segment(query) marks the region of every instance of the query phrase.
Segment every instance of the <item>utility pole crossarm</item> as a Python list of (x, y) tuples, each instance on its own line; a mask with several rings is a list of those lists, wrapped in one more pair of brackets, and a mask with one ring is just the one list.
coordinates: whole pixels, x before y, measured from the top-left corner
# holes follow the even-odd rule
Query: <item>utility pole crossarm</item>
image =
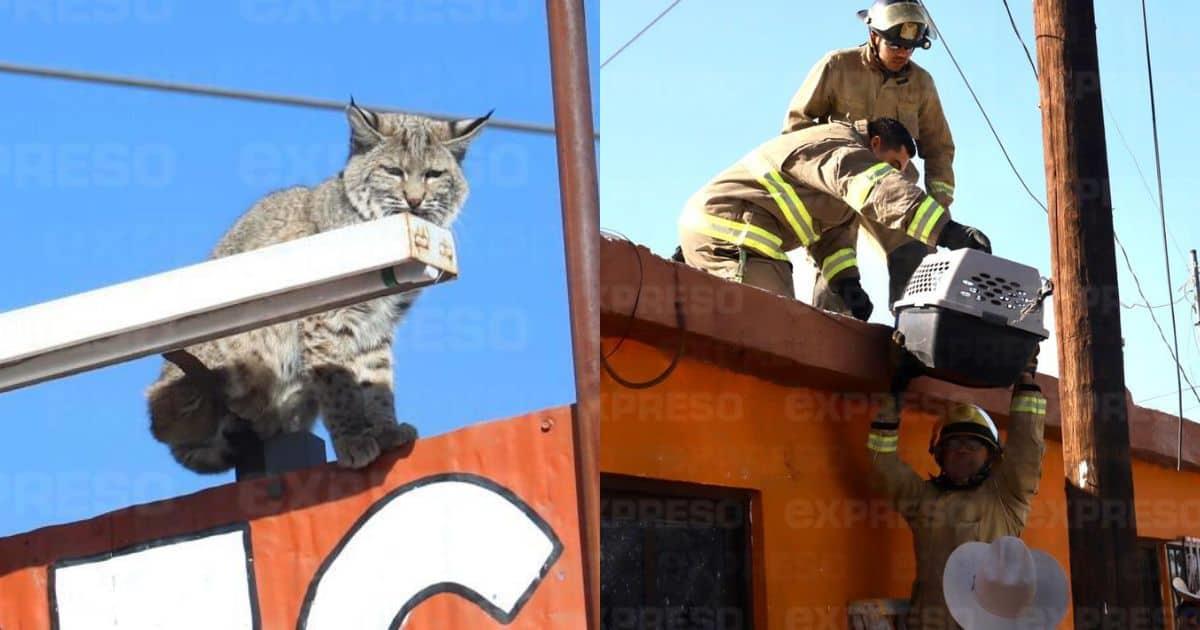
[(458, 272), (453, 239), (449, 231), (410, 215), (399, 215), (326, 232), (0, 314), (0, 392), (201, 342), (394, 293), (403, 292), (455, 277)]

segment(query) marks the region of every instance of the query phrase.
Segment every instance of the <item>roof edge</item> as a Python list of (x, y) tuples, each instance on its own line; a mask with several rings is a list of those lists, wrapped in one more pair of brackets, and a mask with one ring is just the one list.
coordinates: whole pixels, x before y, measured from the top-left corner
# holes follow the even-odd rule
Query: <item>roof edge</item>
[[(681, 350), (685, 356), (786, 386), (801, 386), (842, 391), (880, 392), (888, 387), (887, 347), (892, 329), (885, 325), (865, 323), (752, 287), (722, 280), (702, 271), (661, 258), (642, 245), (605, 237), (601, 243), (600, 302), (602, 337), (629, 337), (673, 353)], [(1176, 461), (1177, 416), (1134, 405), (1126, 389), (1132, 457), (1173, 469)], [(915, 380), (909, 392), (939, 401), (971, 401), (983, 407), (1003, 426), (1007, 421), (1010, 392), (1006, 389), (972, 389), (925, 377)], [(1041, 373), (1036, 377), (1047, 399), (1047, 436), (1061, 440), (1059, 379)], [(1183, 469), (1200, 472), (1200, 424), (1185, 422), (1183, 429)]]

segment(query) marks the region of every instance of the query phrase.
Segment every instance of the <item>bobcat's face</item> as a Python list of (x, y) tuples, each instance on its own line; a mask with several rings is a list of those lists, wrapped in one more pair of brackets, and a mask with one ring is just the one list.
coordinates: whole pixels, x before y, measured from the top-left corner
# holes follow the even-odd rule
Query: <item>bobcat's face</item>
[(366, 221), (394, 214), (408, 212), (441, 226), (450, 226), (463, 204), (470, 190), (460, 165), (467, 147), (490, 115), (464, 121), (448, 122), (404, 114), (374, 114), (352, 104), (347, 110), (351, 126), (351, 155), (342, 176), (347, 194), (356, 212)]

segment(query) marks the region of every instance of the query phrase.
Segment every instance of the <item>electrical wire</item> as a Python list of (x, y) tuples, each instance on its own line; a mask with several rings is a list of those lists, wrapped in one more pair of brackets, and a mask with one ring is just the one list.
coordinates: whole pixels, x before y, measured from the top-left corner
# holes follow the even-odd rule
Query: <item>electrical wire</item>
[(623, 235), (611, 230), (603, 230), (626, 241), (631, 245), (637, 257), (639, 269), (638, 287), (631, 312), (627, 317), (626, 329), (614, 347), (607, 353), (601, 355), (601, 363), (604, 370), (616, 383), (629, 389), (641, 390), (651, 388), (663, 382), (674, 372), (684, 354), (687, 333), (678, 274), (678, 265), (673, 266), (675, 284), (674, 305), (679, 340), (674, 354), (668, 366), (658, 375), (650, 379), (642, 381), (631, 381), (618, 374), (608, 360), (629, 336), (640, 299), (644, 280), (640, 250), (634, 242)]
[(1120, 303), (1122, 307), (1130, 310), (1139, 309), (1158, 309), (1170, 307), (1191, 299), (1191, 296), (1187, 290), (1191, 280), (1187, 280), (1176, 289), (1175, 293), (1184, 293), (1172, 302), (1155, 305), (1142, 304), (1140, 303), (1128, 304), (1124, 302)]
[(923, 0), (920, 3), (942, 42), (942, 46), (946, 51), (982, 115), (1011, 169), (1026, 192), (1044, 211), (1048, 213), (1046, 205), (1034, 194), (1017, 169), (1001, 138), (961, 67), (954, 56), (943, 33), (937, 25)]
[(636, 257), (638, 270), (638, 284), (633, 303), (626, 321), (625, 328), (616, 344), (602, 357), (606, 360), (612, 357), (620, 348), (630, 334), (639, 307), (644, 281), (644, 270), (642, 256), (638, 247), (630, 238), (618, 231), (605, 228), (601, 230), (602, 234), (610, 235), (624, 241), (629, 244)]
[[(346, 101), (288, 95), (155, 80), (132, 77), (0, 62), (0, 73), (159, 91), (318, 109), (343, 111), (346, 107)], [(488, 123), (489, 127), (517, 132), (555, 135), (554, 126), (497, 119), (493, 118)], [(362, 105), (373, 111), (393, 113), (405, 113), (445, 120), (463, 119), (468, 117), (403, 110), (384, 106)]]
[[(1179, 398), (1179, 406), (1180, 411), (1178, 415), (1179, 425), (1179, 439), (1177, 442), (1178, 449), (1177, 456), (1177, 469), (1180, 464), (1182, 433), (1182, 395), (1183, 387), (1180, 378), (1187, 381), (1189, 388), (1196, 397), (1198, 402), (1200, 402), (1200, 394), (1197, 394), (1195, 387), (1191, 382), (1183, 368), (1179, 359), (1178, 346), (1178, 339), (1173, 307), (1171, 310), (1172, 318), (1172, 325), (1175, 341), (1174, 345), (1167, 341), (1166, 335), (1156, 317), (1154, 311), (1155, 309), (1164, 307), (1169, 305), (1151, 306), (1142, 288), (1140, 280), (1135, 271), (1124, 247), (1114, 229), (1114, 241), (1119, 248), (1121, 252), (1127, 268), (1134, 281), (1137, 290), (1143, 301), (1144, 305), (1132, 305), (1146, 308), (1154, 325), (1158, 332), (1160, 337), (1166, 346), (1176, 366), (1177, 375), (1178, 391)], [(1013, 31), (1025, 52), (1030, 64), (1036, 80), (1038, 75), (1036, 66), (1022, 37), (1015, 23), (1010, 9), (1006, 0), (1002, 0), (1006, 11), (1008, 14)], [(1171, 284), (1170, 279), (1169, 258), (1166, 254), (1166, 242), (1165, 213), (1163, 213), (1161, 179), (1161, 168), (1158, 172), (1159, 178), (1159, 192), (1158, 203), (1163, 222), (1163, 240), (1164, 255), (1167, 259), (1168, 273), (1168, 288)], [(1143, 19), (1146, 39), (1147, 71), (1149, 76), (1150, 72), (1148, 30), (1146, 26), (1145, 11), (1145, 4), (1143, 0)], [(1118, 134), (1134, 161), (1139, 174), (1143, 174), (1140, 165), (1125, 139), (1118, 127)], [(1156, 121), (1154, 125), (1155, 129), (1156, 167), (1159, 165)], [(1153, 89), (1151, 86), (1151, 106), (1153, 111)], [(1144, 175), (1141, 176), (1149, 194), (1149, 185), (1146, 184)], [(1041, 204), (1039, 199), (1039, 205), (1042, 205), (1043, 210), (1047, 211), (1046, 205)], [(1130, 308), (1133, 306), (1122, 303), (1121, 306)], [(1169, 304), (1171, 306), (1177, 305), (1178, 300)], [(1150, 194), (1151, 200), (1154, 201), (1154, 196)], [(963, 75), (964, 81), (966, 81), (965, 75)], [(1115, 119), (1113, 124), (1117, 126)], [(944, 35), (942, 38), (944, 43)], [(947, 52), (950, 52), (947, 47)]]
[(681, 0), (673, 0), (673, 2), (668, 6), (630, 39), (620, 47), (601, 63), (600, 68), (602, 69), (610, 62), (619, 55), (639, 38), (681, 2)]
[[(1106, 114), (1105, 118), (1113, 123), (1113, 126), (1123, 146), (1130, 157), (1133, 163), (1145, 190), (1152, 205), (1157, 206), (1159, 202), (1154, 195), (1150, 187), (1139, 161), (1125, 137), (1117, 119), (1113, 116), (1109, 116)], [(1187, 257), (1182, 248), (1175, 238), (1173, 234), (1168, 233), (1169, 238), (1182, 259)], [(1102, 96), (1102, 102), (1105, 113), (1112, 111)]]
[[(1167, 339), (1165, 333), (1155, 317), (1153, 310), (1147, 310), (1164, 344), (1167, 345), (1168, 350), (1178, 369), (1177, 374), (1182, 375), (1183, 380), (1186, 382), (1199, 403), (1200, 401), (1200, 393), (1197, 393), (1195, 386), (1191, 382), (1187, 375), (1183, 373), (1182, 366), (1177, 355), (1177, 351), (1172, 352), (1170, 343)], [(1148, 304), (1148, 301), (1143, 290), (1139, 279), (1135, 274), (1131, 274), (1136, 288), (1143, 301)], [(1119, 239), (1114, 239), (1119, 248), (1128, 266), (1132, 268), (1127, 252)], [(1182, 385), (1180, 385), (1180, 392), (1183, 391)]]
[(1187, 299), (1187, 296), (1182, 296), (1173, 302), (1151, 306), (1144, 304), (1129, 304), (1121, 302), (1122, 307), (1130, 310), (1137, 309), (1150, 309), (1150, 310), (1170, 307), (1175, 306)]
[[(1140, 163), (1124, 135), (1118, 120), (1113, 116), (1106, 115), (1105, 119), (1111, 121), (1118, 136), (1123, 146), (1133, 162), (1140, 179), (1153, 205), (1158, 205), (1158, 201), (1151, 190)], [(1013, 32), (1025, 53), (1035, 78), (1039, 78), (1037, 68), (1029, 49), (1015, 22), (1014, 18), (1007, 0), (1001, 0), (1009, 19)], [(1185, 257), (1183, 249), (1175, 239), (1173, 234), (1169, 234), (1171, 240), (1181, 257)], [(1102, 94), (1102, 102), (1105, 113), (1112, 111)]]
[[(1162, 247), (1164, 256), (1168, 289), (1172, 286), (1169, 256), (1167, 245), (1167, 234), (1160, 151), (1157, 123), (1157, 117), (1153, 79), (1146, 2), (1142, 0), (1141, 5), (1142, 11), (1147, 75), (1148, 79), (1153, 139), (1157, 182), (1160, 219), (1162, 235)], [(1182, 431), (1183, 413), (1182, 390), (1179, 395), (1179, 402), (1177, 452), (1177, 471), (1182, 469)], [(1178, 356), (1178, 333), (1174, 308), (1170, 309), (1175, 352)], [(1177, 385), (1182, 389), (1180, 378), (1182, 366), (1177, 364)]]
[(1032, 69), (1036, 79), (1038, 75), (1037, 68), (1029, 49), (1019, 31), (1007, 0), (1002, 0), (1005, 10), (1007, 14), (1014, 33), (1021, 45)]

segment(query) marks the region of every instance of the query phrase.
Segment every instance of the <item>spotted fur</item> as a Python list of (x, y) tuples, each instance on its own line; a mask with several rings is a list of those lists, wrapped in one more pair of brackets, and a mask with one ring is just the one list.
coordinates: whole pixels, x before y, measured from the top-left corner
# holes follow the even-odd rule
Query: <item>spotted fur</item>
[[(241, 436), (248, 430), (263, 440), (284, 432), (309, 431), (319, 414), (329, 432), (340, 465), (355, 468), (366, 466), (385, 450), (405, 445), (417, 438), (414, 426), (396, 421), (393, 396), (392, 333), (420, 292), (411, 291), (192, 346), (187, 349), (215, 373), (218, 392), (213, 392), (168, 361), (147, 392), (153, 437), (168, 445), (178, 463), (201, 473), (219, 472), (235, 466)], [(398, 213), (409, 212), (447, 228), (455, 220), (469, 192), (461, 166), (467, 148), (491, 115), (449, 123), (412, 115), (372, 112), (351, 103), (347, 110), (350, 132), (350, 154), (342, 172), (314, 187), (296, 187), (272, 193), (250, 208), (221, 239), (211, 257), (218, 258)]]

